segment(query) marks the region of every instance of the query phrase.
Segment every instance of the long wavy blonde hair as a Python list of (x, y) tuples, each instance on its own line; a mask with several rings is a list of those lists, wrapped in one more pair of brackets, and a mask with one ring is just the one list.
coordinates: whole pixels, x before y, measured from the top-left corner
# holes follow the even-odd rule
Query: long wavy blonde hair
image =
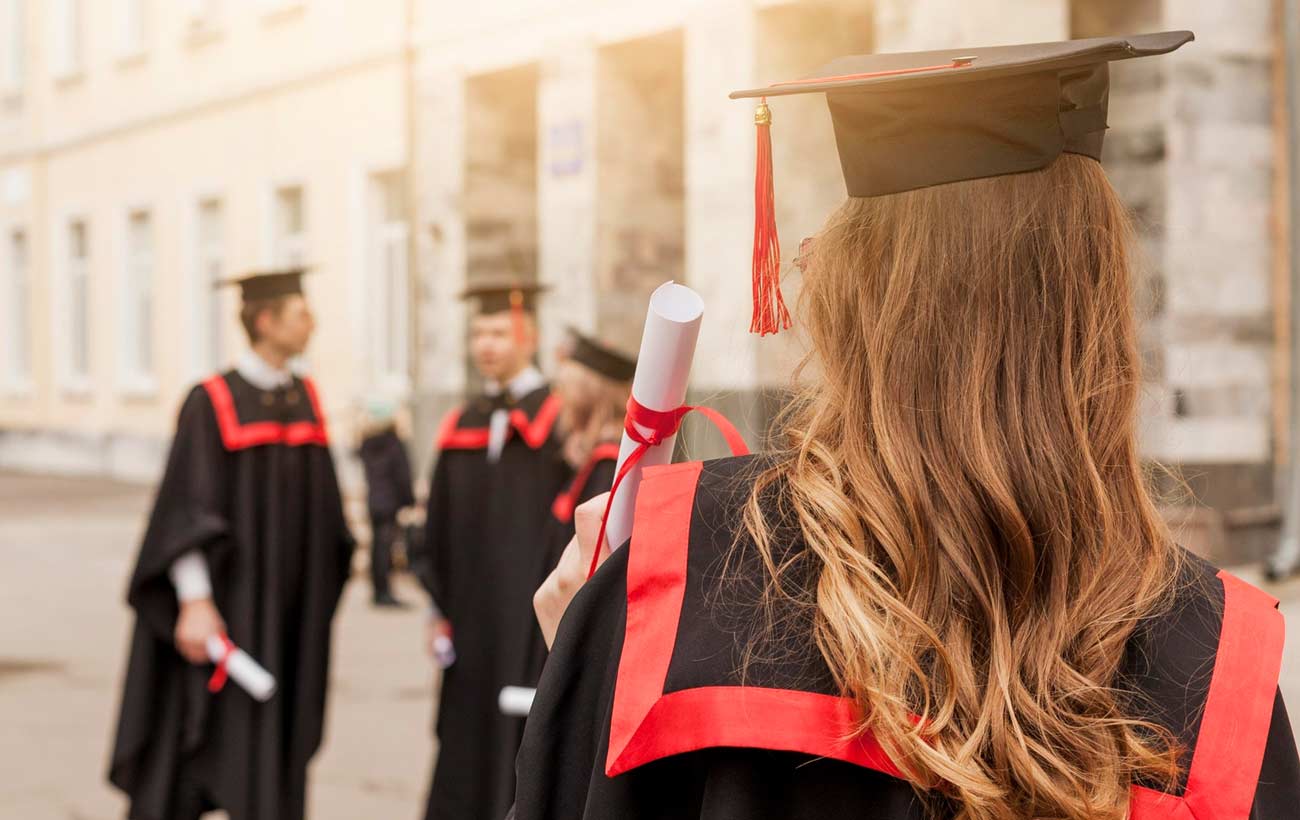
[(815, 640), (840, 686), (864, 708), (864, 722), (915, 786), (945, 794), (963, 820), (1110, 820), (1126, 816), (1130, 784), (1139, 778), (1165, 783), (1177, 776), (1177, 752), (1170, 734), (1127, 713), (1116, 679), (1134, 625), (1166, 604), (1180, 556), (1156, 511), (1138, 454), (1134, 423), (1140, 383), (1129, 257), (1131, 222), (1098, 163), (1068, 153), (1043, 170), (847, 201), (812, 240), (800, 305), (811, 348), (804, 364), (817, 374), (782, 415), (783, 454), (761, 475), (744, 513), (744, 526), (770, 571), (769, 600), (784, 595), (781, 575), (790, 565), (776, 554), (769, 493), (777, 491), (816, 563)]

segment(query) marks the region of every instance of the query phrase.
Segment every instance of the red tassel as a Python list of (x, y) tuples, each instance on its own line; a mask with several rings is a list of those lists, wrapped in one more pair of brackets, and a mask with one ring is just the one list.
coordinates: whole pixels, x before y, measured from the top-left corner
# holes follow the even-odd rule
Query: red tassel
[(755, 222), (752, 267), (752, 284), (753, 312), (750, 331), (764, 337), (790, 327), (791, 321), (780, 288), (780, 251), (775, 214), (770, 130), (771, 114), (764, 97), (756, 109), (757, 152), (755, 183)]
[(514, 336), (517, 344), (523, 346), (527, 339), (524, 308), (524, 297), (521, 290), (512, 290), (509, 297)]

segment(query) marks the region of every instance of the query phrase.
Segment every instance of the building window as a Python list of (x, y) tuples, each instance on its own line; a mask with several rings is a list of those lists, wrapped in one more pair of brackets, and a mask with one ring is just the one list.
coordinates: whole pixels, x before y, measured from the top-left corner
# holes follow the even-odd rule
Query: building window
[(29, 247), (26, 233), (20, 229), (10, 233), (8, 245), (9, 269), (7, 301), (9, 306), (7, 321), (8, 381), (11, 388), (17, 391), (23, 391), (29, 387), (31, 375), (30, 318), (30, 264)]
[(122, 57), (128, 58), (142, 55), (146, 51), (148, 23), (148, 12), (146, 0), (120, 0), (120, 53)]
[(195, 287), (198, 298), (196, 302), (197, 313), (194, 326), (197, 334), (197, 360), (201, 370), (206, 371), (221, 367), (224, 352), (226, 317), (219, 287), (226, 275), (225, 270), (223, 209), (219, 199), (204, 199), (198, 204), (194, 254)]
[(278, 189), (275, 193), (273, 222), (273, 263), (278, 266), (289, 267), (304, 264), (306, 260), (306, 249), (305, 214), (303, 192), (301, 186), (287, 186)]
[(56, 76), (62, 78), (72, 77), (82, 73), (84, 66), (84, 39), (83, 0), (54, 0), (53, 5), (53, 71)]
[(9, 93), (21, 91), (25, 82), (26, 56), (26, 21), (24, 0), (0, 0), (0, 43), (4, 44), (0, 51), (0, 90)]
[(122, 293), (122, 324), (121, 347), (123, 371), (129, 391), (151, 391), (153, 387), (153, 276), (153, 248), (152, 221), (148, 211), (141, 210), (130, 213), (127, 224), (126, 247)]
[(188, 0), (188, 26), (191, 34), (200, 36), (215, 32), (220, 29), (221, 17), (221, 0)]
[(89, 240), (87, 224), (84, 220), (74, 220), (68, 224), (66, 243), (63, 296), (64, 300), (64, 321), (58, 322), (65, 343), (63, 367), (68, 387), (79, 390), (84, 388), (89, 379)]
[(409, 350), (409, 311), (408, 230), (406, 213), (404, 177), (396, 172), (372, 176), (370, 188), (368, 259), (365, 290), (369, 300), (371, 352), (372, 365), (378, 379), (391, 386), (405, 386), (408, 380)]

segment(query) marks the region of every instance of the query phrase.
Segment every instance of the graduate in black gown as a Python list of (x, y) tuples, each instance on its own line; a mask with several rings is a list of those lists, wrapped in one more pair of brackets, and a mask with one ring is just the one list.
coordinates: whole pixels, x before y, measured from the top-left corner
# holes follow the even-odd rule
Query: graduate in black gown
[(483, 393), (445, 416), (436, 438), (437, 455), (430, 484), (425, 539), (413, 568), (430, 593), (436, 610), (430, 621), (430, 645), (437, 635), (450, 635), (455, 647), (456, 661), (444, 671), (437, 712), (438, 753), (428, 800), (427, 817), (439, 820), (468, 820), (504, 817), (514, 792), (514, 760), (522, 733), (522, 718), (503, 715), (497, 705), (501, 688), (515, 681), (533, 650), (536, 629), (530, 604), (541, 566), (539, 539), (555, 497), (570, 475), (554, 428), (560, 405), (535, 365), (537, 334), (534, 316), (538, 285), (516, 279), (484, 280), (472, 285), (465, 295), (476, 308), (470, 320), (470, 356), (484, 383)]
[[(850, 199), (800, 251), (802, 323), (811, 345), (808, 375), (780, 424), (777, 450), (766, 455), (646, 469), (631, 535), (584, 585), (604, 499), (578, 508), (576, 537), (536, 597), (539, 623), (553, 642), (518, 759), (517, 820), (806, 820), (848, 817), (878, 820), (1123, 820), (1283, 820), (1300, 806), (1300, 761), (1278, 686), (1284, 629), (1275, 599), (1177, 547), (1145, 487), (1135, 428), (1140, 379), (1127, 215), (1097, 162), (1105, 118), (1106, 61), (1177, 49), (1191, 33), (1175, 33), (1007, 48), (845, 58), (804, 81), (744, 94), (755, 96), (828, 89)], [(780, 305), (770, 292), (755, 307)]]
[[(556, 372), (554, 391), (562, 404), (557, 424), (564, 437), (562, 452), (566, 461), (574, 471), (573, 477), (556, 497), (541, 537), (542, 547), (536, 580), (538, 586), (555, 567), (564, 549), (574, 535), (574, 512), (577, 506), (609, 490), (614, 481), (626, 406), (637, 362), (611, 345), (576, 330), (570, 330), (571, 342)], [(537, 630), (528, 665), (513, 684), (522, 687), (536, 687), (547, 650), (541, 633)]]
[[(333, 615), (348, 573), (353, 543), (346, 526), (320, 398), (312, 381), (291, 374), (287, 362), (304, 351), (315, 324), (301, 290), (301, 269), (249, 276), (241, 281), (244, 301), (241, 317), (252, 344), (235, 369), (215, 375), (192, 389), (181, 408), (174, 441), (126, 596), (136, 615), (109, 780), (130, 796), (132, 820), (191, 820), (210, 810), (223, 809), (232, 820), (290, 820), (303, 817), (307, 766), (321, 742)], [(216, 691), (207, 646), (209, 639), (224, 634), (274, 675), (279, 689), (268, 702), (259, 703), (233, 683)]]

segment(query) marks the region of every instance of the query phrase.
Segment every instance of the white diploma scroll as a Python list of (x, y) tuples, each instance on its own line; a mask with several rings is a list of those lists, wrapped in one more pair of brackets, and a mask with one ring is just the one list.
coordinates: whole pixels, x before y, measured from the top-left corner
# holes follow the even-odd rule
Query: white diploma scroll
[[(690, 372), (704, 310), (704, 302), (698, 294), (685, 286), (669, 282), (659, 287), (651, 296), (631, 394), (640, 405), (654, 411), (667, 412), (681, 407), (685, 401)], [(676, 435), (651, 448), (631, 470), (620, 485), (609, 514), (606, 529), (608, 543), (614, 548), (621, 546), (631, 536), (636, 497), (644, 467), (670, 464), (673, 455)], [(624, 432), (618, 463), (619, 470), (639, 445)]]
[(529, 687), (505, 686), (500, 691), (498, 701), (499, 710), (503, 715), (515, 717), (527, 717), (536, 693), (535, 689)]
[[(226, 668), (229, 679), (238, 685), (259, 702), (267, 702), (276, 692), (276, 682), (273, 676), (250, 656), (239, 648), (234, 648), (226, 660)], [(207, 650), (212, 663), (219, 663), (226, 654), (226, 646), (218, 635), (207, 639)]]

